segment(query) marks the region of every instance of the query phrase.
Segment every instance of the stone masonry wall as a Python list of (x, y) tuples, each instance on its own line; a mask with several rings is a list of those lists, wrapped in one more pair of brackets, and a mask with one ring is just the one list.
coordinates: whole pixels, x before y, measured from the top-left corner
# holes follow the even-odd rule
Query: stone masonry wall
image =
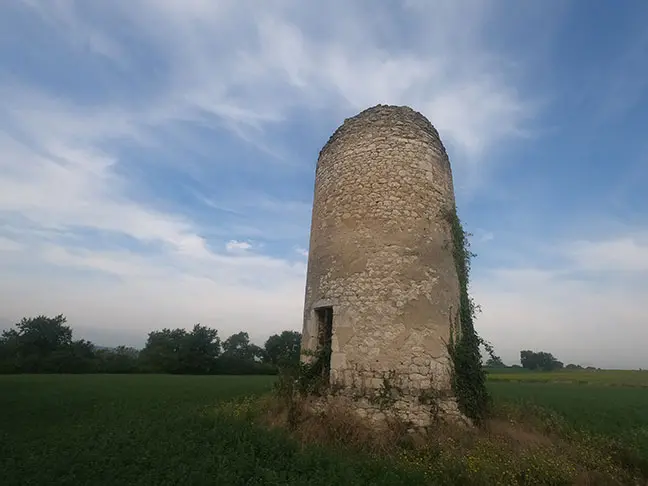
[(333, 310), (332, 352), (330, 382), (339, 393), (355, 397), (361, 414), (381, 418), (384, 409), (375, 403), (386, 377), (398, 387), (393, 406), (407, 419), (423, 424), (429, 407), (420, 405), (419, 396), (432, 392), (444, 395), (441, 406), (444, 412), (458, 413), (450, 392), (450, 364), (446, 346), (459, 306), (459, 284), (452, 255), (450, 226), (441, 213), (455, 204), (450, 163), (437, 131), (424, 116), (408, 107), (378, 105), (346, 120), (321, 150), (317, 165), (304, 312), (303, 349), (317, 349), (318, 321), (314, 310), (329, 305)]

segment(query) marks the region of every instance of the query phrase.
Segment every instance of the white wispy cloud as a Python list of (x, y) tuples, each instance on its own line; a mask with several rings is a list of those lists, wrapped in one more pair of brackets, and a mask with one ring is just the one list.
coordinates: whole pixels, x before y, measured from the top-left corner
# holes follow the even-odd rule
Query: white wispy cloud
[(644, 304), (648, 278), (648, 247), (645, 243), (645, 231), (638, 229), (630, 234), (612, 240), (604, 238), (581, 241), (562, 241), (555, 253), (564, 256), (560, 261), (529, 266), (507, 267), (481, 271), (473, 285), (476, 301), (482, 305), (483, 312), (477, 320), (478, 329), (489, 339), (500, 344), (499, 350), (508, 362), (519, 362), (519, 351), (523, 349), (542, 349), (552, 352), (560, 359), (606, 367), (645, 367), (643, 344), (648, 341), (648, 311)]
[(0, 252), (14, 252), (22, 250), (22, 245), (16, 241), (6, 237), (0, 237)]
[(616, 272), (637, 272), (648, 273), (648, 232), (641, 233), (597, 241), (591, 241), (583, 240), (572, 243), (566, 250), (567, 255), (583, 270)]
[(487, 231), (480, 231), (478, 234), (479, 241), (484, 243), (487, 242), (492, 241), (495, 237), (493, 232)]
[[(157, 117), (164, 119), (200, 119), (204, 122), (224, 123), (255, 139), (263, 126), (285, 120), (295, 108), (328, 109), (336, 119), (377, 103), (410, 104), (428, 115), (447, 140), (469, 156), (476, 156), (499, 140), (523, 132), (523, 124), (533, 113), (533, 105), (521, 97), (515, 85), (511, 64), (489, 52), (482, 28), (490, 19), (492, 7), (483, 1), (442, 2), (430, 10), (413, 4), (390, 10), (364, 2), (329, 2), (315, 6), (292, 1), (273, 1), (261, 3), (241, 2), (184, 3), (140, 0), (133, 2), (115, 1), (110, 8), (113, 19), (128, 20), (121, 28), (133, 25), (138, 41), (165, 60), (164, 96), (155, 100)], [(61, 29), (61, 36), (91, 38), (87, 27), (91, 22), (67, 2), (34, 1), (39, 11), (68, 19)], [(386, 21), (394, 13), (406, 21), (410, 39), (407, 45), (393, 47), (390, 42), (399, 27)], [(119, 36), (105, 27), (100, 33), (119, 46)], [(128, 58), (128, 48), (119, 49)]]
[[(483, 169), (492, 148), (527, 133), (539, 105), (519, 87), (524, 65), (499, 53), (489, 42), (497, 27), (506, 28), (497, 5), (479, 0), (408, 1), (390, 6), (369, 1), (304, 3), (299, 1), (119, 0), (101, 3), (60, 0), (23, 1), (51, 38), (63, 42), (79, 63), (100, 59), (102, 68), (115, 74), (115, 87), (109, 94), (97, 89), (92, 100), (80, 100), (73, 89), (52, 91), (45, 78), (0, 81), (0, 216), (1, 320), (39, 313), (66, 313), (74, 327), (99, 338), (96, 329), (111, 329), (115, 336), (140, 336), (142, 343), (146, 331), (165, 326), (187, 326), (199, 321), (227, 333), (245, 329), (257, 340), (285, 328), (300, 329), (310, 202), (308, 197), (279, 196), (282, 190), (264, 191), (275, 179), (253, 187), (230, 187), (215, 176), (215, 168), (233, 172), (253, 162), (257, 173), (269, 175), (274, 169), (311, 171), (318, 146), (306, 161), (296, 148), (299, 136), (277, 137), (274, 130), (309, 123), (321, 133), (321, 143), (344, 118), (376, 103), (409, 104), (429, 117), (450, 149), (455, 173), (462, 177)], [(637, 233), (622, 239), (565, 242), (558, 253), (568, 266), (521, 266), (483, 271), (473, 287), (484, 312), (479, 322), (487, 337), (502, 343), (514, 354), (529, 341), (575, 357), (617, 338), (626, 355), (646, 336), (637, 323), (647, 318), (640, 304), (640, 289), (617, 276), (604, 287), (590, 275), (612, 271), (646, 272), (646, 238)], [(159, 194), (154, 200), (142, 181), (128, 176), (135, 167), (154, 175), (166, 164), (191, 175), (197, 187), (190, 191), (201, 207), (181, 206)], [(228, 147), (232, 135), (255, 150), (246, 162)], [(261, 241), (282, 245), (284, 257), (272, 256)], [(145, 157), (134, 157), (124, 146), (148, 150)], [(492, 240), (492, 233), (482, 233), (481, 242)], [(127, 243), (107, 244), (113, 238), (123, 238)], [(199, 218), (199, 209), (212, 212)], [(174, 158), (161, 156), (176, 150)]]
[(70, 47), (74, 49), (88, 51), (96, 55), (103, 56), (115, 62), (121, 62), (125, 57), (120, 45), (114, 41), (100, 29), (90, 23), (78, 17), (76, 3), (68, 0), (53, 0), (49, 2), (44, 2), (37, 0), (23, 0), (22, 3), (31, 9), (45, 23), (67, 33), (67, 38), (70, 42)]
[(243, 252), (252, 248), (252, 246), (249, 242), (232, 240), (225, 245), (226, 250), (230, 252)]

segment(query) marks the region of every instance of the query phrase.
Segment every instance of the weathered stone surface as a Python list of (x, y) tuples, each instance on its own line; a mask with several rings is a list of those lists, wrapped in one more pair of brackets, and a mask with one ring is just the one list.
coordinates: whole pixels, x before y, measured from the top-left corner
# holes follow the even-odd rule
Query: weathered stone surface
[[(452, 322), (459, 307), (459, 285), (451, 249), (451, 229), (442, 212), (454, 206), (452, 174), (447, 154), (436, 130), (424, 116), (408, 107), (378, 105), (346, 120), (322, 149), (317, 163), (305, 301), (302, 346), (306, 351), (318, 348), (318, 321), (315, 310), (321, 307), (333, 307), (332, 355), (330, 381), (343, 394), (371, 397), (383, 386), (383, 378), (391, 371), (399, 389), (398, 408), (403, 417), (420, 426), (430, 420), (429, 406), (421, 406), (419, 398), (424, 390), (434, 390), (444, 397), (442, 411), (459, 414), (450, 393), (449, 361), (446, 347)], [(384, 410), (367, 400), (357, 400), (364, 416), (381, 418)]]

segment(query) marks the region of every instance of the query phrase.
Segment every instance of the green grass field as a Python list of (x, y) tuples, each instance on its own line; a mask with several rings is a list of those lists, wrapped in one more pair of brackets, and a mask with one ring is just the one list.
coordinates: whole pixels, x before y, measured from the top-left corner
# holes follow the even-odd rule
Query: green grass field
[[(271, 431), (213, 412), (219, 402), (244, 395), (260, 394), (270, 389), (274, 377), (128, 375), (25, 375), (21, 376), (0, 376), (0, 468), (2, 485), (72, 485), (89, 484), (168, 485), (173, 484), (258, 485), (363, 485), (436, 484), (425, 481), (422, 471), (403, 462), (340, 449), (315, 446), (302, 447), (280, 430)], [(579, 380), (563, 380), (563, 372), (524, 380), (534, 373), (490, 375), (490, 387), (497, 403), (532, 403), (556, 411), (575, 427), (596, 434), (617, 439), (629, 448), (648, 457), (648, 389), (637, 385), (645, 375), (619, 372), (575, 372)]]
[(496, 402), (517, 404), (523, 407), (528, 402), (556, 412), (571, 426), (601, 436), (614, 438), (648, 462), (648, 371), (580, 371), (499, 373), (489, 374), (489, 387)]
[(532, 382), (543, 383), (557, 383), (590, 384), (610, 386), (637, 387), (641, 387), (648, 388), (648, 371), (624, 370), (602, 370), (598, 371), (578, 370), (564, 370), (553, 372), (535, 372), (523, 370), (511, 369), (506, 369), (502, 370), (495, 370), (489, 371), (488, 377), (490, 382), (504, 382), (518, 381), (528, 383)]
[(394, 463), (344, 451), (325, 450), (317, 447), (303, 449), (279, 431), (272, 432), (210, 413), (218, 401), (268, 390), (272, 381), (271, 377), (122, 375), (27, 375), (22, 376), (0, 376), (0, 482), (3, 486), (52, 485), (264, 485), (401, 485), (422, 484), (422, 473), (406, 469)]

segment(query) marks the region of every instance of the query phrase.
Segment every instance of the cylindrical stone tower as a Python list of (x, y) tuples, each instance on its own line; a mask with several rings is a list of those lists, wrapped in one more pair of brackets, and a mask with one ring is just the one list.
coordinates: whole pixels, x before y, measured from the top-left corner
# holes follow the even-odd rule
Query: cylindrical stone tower
[(408, 107), (378, 105), (348, 119), (336, 131), (321, 151), (317, 163), (305, 300), (302, 350), (314, 351), (330, 342), (331, 358), (326, 371), (335, 390), (362, 398), (359, 410), (362, 415), (384, 415), (370, 398), (388, 381), (400, 391), (394, 397), (394, 408), (414, 422), (423, 424), (427, 420), (425, 407), (421, 408), (422, 395), (445, 393), (441, 409), (457, 411), (450, 390), (450, 363), (446, 345), (459, 308), (459, 283), (452, 252), (451, 227), (443, 212), (454, 208), (454, 195), (450, 163), (437, 131), (424, 116)]

